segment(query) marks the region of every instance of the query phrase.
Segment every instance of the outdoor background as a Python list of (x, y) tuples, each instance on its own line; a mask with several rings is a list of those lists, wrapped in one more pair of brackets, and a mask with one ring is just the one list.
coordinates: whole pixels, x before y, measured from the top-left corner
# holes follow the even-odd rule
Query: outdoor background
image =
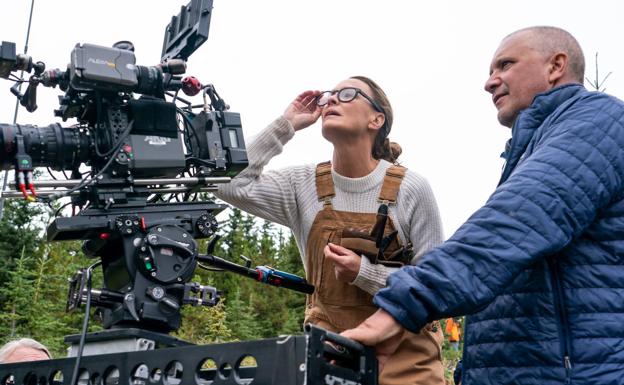
[[(327, 90), (351, 75), (365, 75), (377, 81), (388, 94), (396, 113), (391, 139), (403, 145), (402, 163), (428, 179), (436, 195), (447, 237), (486, 200), (496, 186), (503, 162), (499, 157), (511, 130), (500, 126), (489, 94), (483, 90), (492, 55), (503, 37), (516, 29), (536, 25), (562, 26), (577, 37), (586, 54), (588, 79), (596, 80), (596, 52), (600, 69), (598, 81), (610, 74), (604, 85), (607, 92), (619, 97), (624, 96), (623, 2), (616, 0), (581, 1), (577, 0), (472, 1), (448, 0), (425, 1), (317, 0), (215, 0), (209, 39), (189, 60), (187, 73), (213, 85), (234, 111), (240, 112), (247, 141), (279, 115), (298, 93), (307, 89)], [(3, 245), (0, 259), (2, 320), (1, 339), (29, 333), (51, 345), (60, 353), (62, 334), (78, 325), (77, 318), (58, 318), (64, 304), (58, 303), (70, 265), (82, 266), (87, 264), (69, 252), (79, 247), (69, 244), (43, 245), (39, 230), (32, 224), (33, 208), (13, 202), (8, 207), (0, 237)], [(36, 1), (28, 53), (51, 68), (64, 68), (75, 43), (110, 45), (119, 40), (131, 40), (135, 46), (138, 65), (153, 65), (159, 62), (165, 25), (186, 1), (160, 0), (106, 1), (82, 0), (44, 1)], [(254, 338), (298, 330), (302, 296), (279, 296), (273, 288), (262, 289), (235, 281), (222, 282), (230, 294), (223, 309), (212, 309), (210, 317), (191, 313), (182, 335), (202, 342), (215, 339)], [(282, 267), (299, 269), (297, 252), (287, 230), (259, 222), (233, 211), (219, 217), (234, 243), (237, 229), (255, 228), (256, 234), (235, 247), (250, 247), (249, 256), (258, 255), (258, 264), (278, 258)], [(330, 160), (332, 147), (322, 139), (318, 123), (298, 134), (270, 164), (269, 168)], [(23, 53), (31, 1), (4, 1), (0, 19), (0, 40), (13, 41)], [(58, 121), (52, 116), (60, 90), (39, 88), (39, 109), (32, 115), (20, 109), (17, 122), (44, 125)], [(13, 123), (15, 100), (9, 91), (11, 82), (0, 80), (0, 123)], [(278, 317), (255, 331), (256, 320), (270, 317), (276, 297), (293, 312), (289, 317)], [(52, 290), (54, 281), (58, 287), (42, 297), (41, 307), (15, 288)], [(206, 332), (205, 322), (230, 328)], [(211, 317), (231, 317), (229, 323), (213, 323)], [(232, 324), (250, 316), (250, 327)], [(203, 275), (205, 281), (227, 280)]]

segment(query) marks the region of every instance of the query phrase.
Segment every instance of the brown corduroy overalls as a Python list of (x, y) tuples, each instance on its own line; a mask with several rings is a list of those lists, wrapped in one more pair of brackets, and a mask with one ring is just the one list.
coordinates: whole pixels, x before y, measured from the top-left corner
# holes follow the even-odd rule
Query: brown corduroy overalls
[[(376, 213), (358, 213), (334, 210), (330, 200), (335, 195), (330, 162), (318, 164), (316, 171), (316, 180), (317, 194), (320, 201), (324, 202), (324, 207), (316, 216), (312, 225), (307, 242), (307, 280), (316, 286), (315, 292), (307, 298), (305, 322), (315, 324), (334, 332), (340, 332), (357, 326), (376, 311), (377, 307), (373, 304), (371, 295), (356, 286), (336, 279), (333, 263), (324, 257), (324, 247), (329, 242), (353, 249), (352, 245), (356, 245), (359, 253), (362, 248), (371, 247), (370, 253), (374, 255), (378, 251), (374, 242), (355, 239), (349, 234), (370, 233), (377, 219)], [(388, 360), (380, 376), (379, 385), (438, 384), (445, 384), (441, 356), (441, 347), (443, 335), (439, 322), (435, 321), (424, 328), (417, 334), (406, 332), (398, 349)], [(386, 172), (379, 198), (380, 202), (395, 204), (401, 182), (407, 169), (399, 166), (390, 166)], [(396, 240), (389, 247), (384, 255), (389, 255), (401, 247), (400, 241)], [(384, 235), (389, 234), (396, 229), (389, 217), (385, 227)]]

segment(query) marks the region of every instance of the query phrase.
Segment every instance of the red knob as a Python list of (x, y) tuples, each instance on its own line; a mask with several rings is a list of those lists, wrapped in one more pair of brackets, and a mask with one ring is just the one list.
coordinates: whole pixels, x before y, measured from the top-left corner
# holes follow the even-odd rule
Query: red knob
[(182, 90), (186, 95), (191, 96), (197, 95), (201, 90), (203, 86), (202, 85), (200, 81), (196, 78), (192, 76), (188, 76), (182, 80)]

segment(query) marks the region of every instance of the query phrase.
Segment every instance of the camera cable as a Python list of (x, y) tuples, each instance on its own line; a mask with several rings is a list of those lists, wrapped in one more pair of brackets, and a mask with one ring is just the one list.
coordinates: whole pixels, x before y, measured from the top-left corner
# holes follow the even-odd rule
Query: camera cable
[(96, 267), (102, 263), (102, 261), (98, 261), (91, 265), (86, 269), (86, 303), (82, 329), (79, 344), (78, 352), (77, 352), (75, 364), (70, 385), (77, 385), (78, 373), (84, 348), (89, 321), (91, 300), (92, 270)]
[(96, 175), (90, 178), (91, 173), (90, 173), (82, 179), (80, 183), (73, 187), (57, 194), (50, 195), (47, 199), (52, 200), (56, 200), (63, 197), (67, 196), (74, 192), (79, 190), (84, 187), (90, 184), (95, 182), (110, 166), (116, 158), (113, 156), (123, 145), (125, 140), (131, 131), (134, 121), (130, 121), (126, 129), (120, 136), (117, 144), (116, 144), (108, 161)]

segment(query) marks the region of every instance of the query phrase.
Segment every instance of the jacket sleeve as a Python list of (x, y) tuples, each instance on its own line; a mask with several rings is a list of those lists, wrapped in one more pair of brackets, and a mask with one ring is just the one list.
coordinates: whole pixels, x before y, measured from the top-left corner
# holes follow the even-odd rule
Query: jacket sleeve
[(621, 199), (624, 170), (624, 133), (622, 108), (617, 108), (619, 116), (595, 109), (581, 116), (588, 119), (570, 119), (554, 123), (536, 145), (534, 151), (521, 162), (507, 180), (497, 188), (486, 204), (469, 218), (448, 241), (423, 256), (417, 265), (405, 267), (390, 276), (387, 287), (378, 292), (374, 299), (376, 304), (387, 311), (407, 329), (417, 332), (428, 322), (447, 317), (473, 313), (488, 305), (524, 269), (544, 257), (557, 253), (577, 237), (592, 223), (600, 209), (616, 199)]

